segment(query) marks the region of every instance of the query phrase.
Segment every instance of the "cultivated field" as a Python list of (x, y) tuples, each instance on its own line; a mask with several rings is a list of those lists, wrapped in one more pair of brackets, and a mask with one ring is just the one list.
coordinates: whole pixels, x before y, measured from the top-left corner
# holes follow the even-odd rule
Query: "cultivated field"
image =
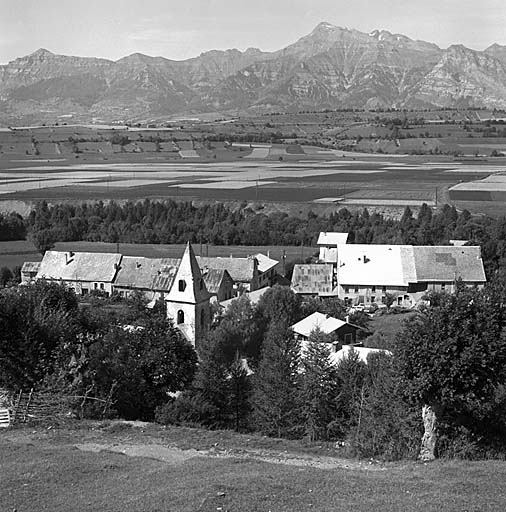
[[(277, 203), (333, 204), (337, 209), (342, 201), (349, 208), (375, 207), (379, 210), (390, 208), (401, 212), (406, 205), (417, 207), (424, 202), (435, 206), (452, 200), (460, 208), (460, 200), (473, 201), (467, 207), (478, 213), (495, 209), (502, 213), (503, 202), (484, 206), (483, 201), (503, 200), (493, 195), (456, 196), (448, 193), (448, 189), (458, 184), (504, 171), (506, 162), (504, 158), (466, 158), (456, 161), (453, 156), (392, 154), (384, 155), (361, 151), (327, 149), (308, 144), (290, 143), (237, 143), (198, 141), (193, 137), (216, 134), (217, 126), (202, 124), (174, 129), (144, 130), (61, 126), (19, 129), (0, 132), (0, 202), (21, 200), (29, 204), (44, 199), (51, 201), (67, 200), (74, 201), (99, 199), (134, 200), (145, 198), (177, 198), (190, 200)], [(454, 133), (448, 132), (445, 137), (475, 153), (485, 142), (476, 142), (460, 133)], [(499, 151), (506, 143), (500, 137), (489, 146)], [(353, 124), (354, 131), (372, 122), (370, 118)], [(310, 127), (302, 122), (297, 125), (307, 131)], [(289, 117), (284, 119), (277, 124), (290, 123)], [(233, 123), (222, 125), (231, 131)], [(414, 138), (404, 140), (412, 144)]]
[(296, 442), (223, 432), (139, 424), (138, 428), (124, 424), (83, 422), (72, 427), (35, 427), (0, 431), (0, 450), (2, 454), (0, 469), (0, 489), (1, 509), (7, 511), (39, 512), (98, 511), (138, 512), (171, 511), (184, 512), (249, 511), (295, 512), (318, 511), (369, 511), (408, 512), (424, 510), (428, 512), (501, 511), (506, 508), (506, 492), (503, 485), (506, 475), (506, 463), (502, 461), (467, 462), (449, 461), (421, 464), (412, 462), (388, 463), (348, 460), (340, 457), (338, 452), (324, 445), (309, 446)]

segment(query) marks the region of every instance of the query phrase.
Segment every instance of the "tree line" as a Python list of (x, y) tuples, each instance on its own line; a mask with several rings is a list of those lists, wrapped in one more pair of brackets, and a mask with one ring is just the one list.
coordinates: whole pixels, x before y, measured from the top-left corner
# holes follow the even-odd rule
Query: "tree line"
[(49, 205), (44, 201), (37, 204), (26, 219), (16, 214), (0, 215), (0, 240), (22, 239), (27, 235), (41, 253), (51, 248), (59, 241), (77, 241), (170, 244), (190, 242), (220, 245), (296, 245), (315, 246), (320, 231), (349, 232), (348, 243), (433, 245), (448, 244), (451, 239), (465, 240), (482, 246), (486, 271), (492, 272), (498, 269), (506, 257), (506, 217), (473, 216), (466, 210), (459, 212), (452, 206), (446, 205), (436, 212), (424, 204), (416, 216), (407, 206), (400, 221), (377, 213), (369, 213), (367, 209), (352, 212), (344, 208), (328, 215), (319, 215), (313, 212), (304, 217), (298, 217), (282, 212), (264, 213), (256, 211), (243, 204), (241, 208), (228, 207), (220, 203), (198, 206), (188, 202), (167, 200), (158, 202), (147, 199), (140, 202), (99, 202), (77, 204), (64, 203)]

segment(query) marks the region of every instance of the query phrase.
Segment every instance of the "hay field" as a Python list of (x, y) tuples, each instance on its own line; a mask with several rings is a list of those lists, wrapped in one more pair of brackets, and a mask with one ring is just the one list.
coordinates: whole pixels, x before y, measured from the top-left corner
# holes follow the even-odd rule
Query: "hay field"
[[(127, 199), (134, 200), (148, 198), (156, 199), (171, 198), (219, 201), (252, 201), (282, 203), (305, 203), (343, 196), (353, 200), (349, 205), (371, 205), (374, 198), (376, 206), (420, 205), (424, 202), (433, 204), (437, 195), (439, 202), (450, 199), (448, 189), (462, 181), (468, 181), (504, 170), (499, 161), (456, 161), (447, 157), (418, 157), (402, 155), (375, 156), (304, 146), (302, 153), (288, 155), (295, 159), (247, 159), (239, 157), (234, 160), (211, 160), (171, 159), (155, 153), (132, 153), (116, 154), (107, 159), (89, 154), (78, 159), (66, 158), (36, 159), (33, 155), (0, 158), (0, 201), (13, 200), (35, 201), (43, 199), (55, 201), (60, 200)], [(285, 148), (274, 147), (275, 152), (289, 151)], [(256, 149), (247, 147), (245, 154)], [(244, 149), (239, 145), (234, 151)]]

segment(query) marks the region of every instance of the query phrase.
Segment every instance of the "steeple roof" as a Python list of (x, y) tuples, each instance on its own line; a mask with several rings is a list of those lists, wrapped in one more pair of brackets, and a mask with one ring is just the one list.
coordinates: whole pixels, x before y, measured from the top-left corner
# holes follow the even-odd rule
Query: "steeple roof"
[(199, 266), (192, 247), (190, 243), (188, 242), (176, 273), (171, 289), (166, 298), (167, 301), (171, 301), (184, 303), (197, 304), (208, 300), (211, 296), (207, 289)]

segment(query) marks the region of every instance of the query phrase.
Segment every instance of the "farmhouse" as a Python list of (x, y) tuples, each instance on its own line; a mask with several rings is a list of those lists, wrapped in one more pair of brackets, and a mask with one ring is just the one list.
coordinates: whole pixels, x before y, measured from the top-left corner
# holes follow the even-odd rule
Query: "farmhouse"
[(122, 255), (114, 253), (103, 253), (46, 251), (35, 278), (36, 280), (43, 279), (49, 281), (55, 281), (63, 283), (80, 295), (85, 295), (93, 290), (99, 290), (108, 295), (113, 292), (113, 284), (119, 270)]
[[(328, 234), (321, 233), (319, 239), (324, 250), (320, 252), (320, 259), (336, 260), (317, 264), (295, 265), (292, 280), (292, 290), (297, 294), (320, 296), (337, 296), (350, 305), (357, 304), (386, 304), (388, 295), (393, 296), (396, 306), (409, 307), (415, 305), (428, 291), (454, 291), (456, 282), (460, 280), (467, 285), (483, 286), (486, 282), (480, 246), (426, 246), (392, 245), (338, 244), (331, 248)], [(338, 241), (338, 236), (332, 241)]]
[(429, 291), (441, 291), (454, 292), (456, 281), (460, 280), (467, 285), (483, 286), (486, 281), (480, 247), (474, 246), (457, 247), (453, 246), (363, 245), (359, 244), (339, 246), (337, 273), (337, 296), (351, 304), (385, 303), (387, 294), (393, 295), (397, 306), (412, 307)]
[(258, 253), (252, 256), (257, 260), (258, 264), (258, 288), (263, 288), (267, 286), (272, 286), (275, 284), (279, 263), (279, 261), (270, 258), (269, 253), (267, 256), (261, 253)]
[(303, 341), (309, 340), (311, 333), (318, 331), (329, 336), (334, 341), (347, 344), (355, 344), (357, 337), (357, 333), (361, 328), (342, 320), (317, 312), (315, 312), (302, 320), (291, 326), (297, 338)]

